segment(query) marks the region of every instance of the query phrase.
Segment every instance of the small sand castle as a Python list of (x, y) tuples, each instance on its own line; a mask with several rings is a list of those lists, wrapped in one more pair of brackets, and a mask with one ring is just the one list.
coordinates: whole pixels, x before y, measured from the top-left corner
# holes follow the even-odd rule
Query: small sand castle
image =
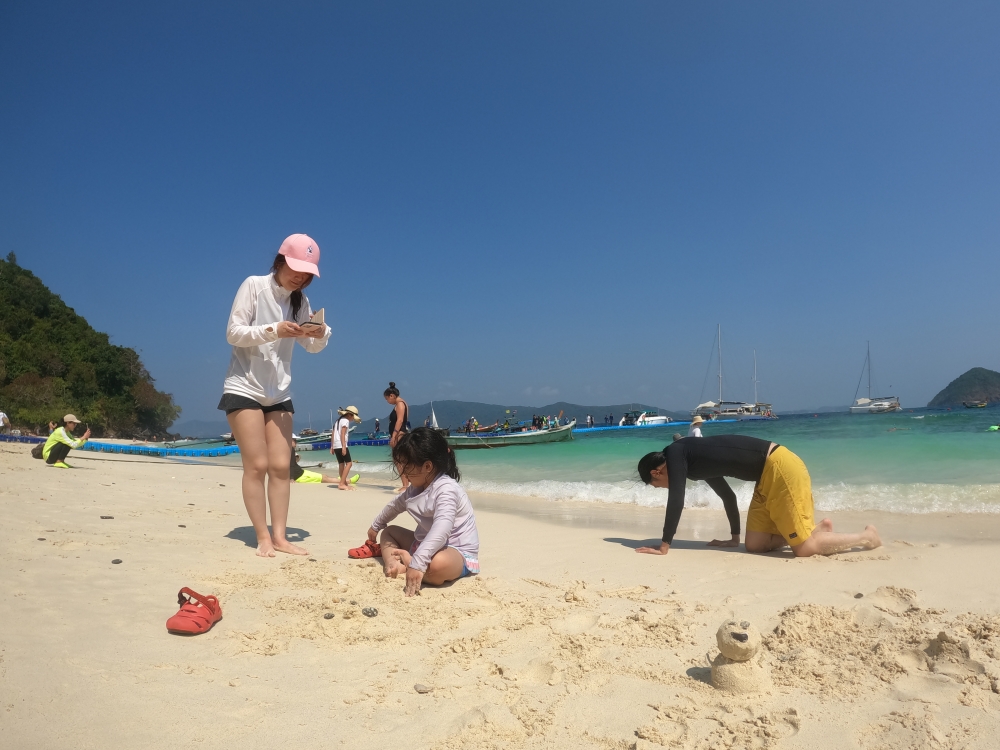
[(765, 665), (761, 654), (762, 638), (760, 632), (748, 620), (726, 620), (718, 630), (716, 636), (720, 654), (712, 661), (712, 685), (718, 689), (735, 693), (756, 693), (770, 690), (772, 683), (769, 669)]

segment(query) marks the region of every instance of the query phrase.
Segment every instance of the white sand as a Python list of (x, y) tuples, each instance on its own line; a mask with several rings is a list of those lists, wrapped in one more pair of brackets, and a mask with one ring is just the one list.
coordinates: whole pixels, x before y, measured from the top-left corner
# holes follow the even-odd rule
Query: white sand
[[(686, 511), (676, 546), (667, 557), (638, 556), (631, 548), (659, 535), (662, 511), (476, 496), (483, 575), (406, 600), (401, 581), (385, 580), (377, 563), (349, 561), (345, 550), (362, 542), (370, 520), (390, 496), (387, 484), (345, 493), (321, 485), (293, 487), (291, 521), (314, 558), (255, 558), (237, 469), (71, 453), (72, 472), (50, 469), (29, 457), (27, 446), (0, 445), (0, 500), (8, 524), (1, 549), (3, 610), (0, 616), (0, 748), (332, 747), (387, 746), (419, 748), (993, 748), (1000, 729), (1000, 582), (998, 518), (979, 516), (877, 517), (885, 548), (826, 559), (795, 560), (788, 553), (763, 556), (705, 548), (702, 541), (727, 531), (723, 513)], [(718, 626), (729, 617), (751, 620), (761, 631), (774, 689), (760, 696), (727, 696), (708, 685)], [(184, 585), (219, 596), (225, 617), (209, 634), (189, 638), (168, 635), (163, 624), (176, 610), (176, 592)], [(360, 614), (365, 605), (378, 608), (377, 618)]]

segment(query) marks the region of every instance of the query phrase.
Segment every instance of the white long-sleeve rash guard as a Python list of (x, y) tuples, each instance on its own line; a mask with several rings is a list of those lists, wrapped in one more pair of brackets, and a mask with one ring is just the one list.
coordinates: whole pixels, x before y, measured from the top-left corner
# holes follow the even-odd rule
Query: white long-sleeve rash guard
[[(278, 338), (277, 324), (283, 321), (291, 321), (290, 292), (276, 282), (272, 274), (264, 276), (251, 276), (244, 281), (236, 295), (227, 326), (227, 341), (234, 347), (224, 384), (224, 392), (247, 397), (265, 406), (277, 404), (290, 399), (291, 363), (295, 341), (313, 354), (326, 348), (332, 329), (327, 325), (322, 337), (294, 338)], [(308, 299), (304, 295), (297, 322), (302, 322), (311, 318), (312, 312)]]

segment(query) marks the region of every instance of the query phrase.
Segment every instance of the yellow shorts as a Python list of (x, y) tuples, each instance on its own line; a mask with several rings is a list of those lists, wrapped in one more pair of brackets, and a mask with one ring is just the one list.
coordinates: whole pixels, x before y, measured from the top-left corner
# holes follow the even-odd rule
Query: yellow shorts
[(299, 478), (294, 481), (297, 483), (322, 483), (322, 475), (318, 473), (313, 472), (303, 469), (303, 473)]
[(810, 476), (805, 465), (799, 457), (784, 447), (778, 446), (766, 460), (761, 478), (756, 486), (748, 512), (746, 530), (780, 535), (792, 546), (800, 545), (809, 537), (815, 528)]

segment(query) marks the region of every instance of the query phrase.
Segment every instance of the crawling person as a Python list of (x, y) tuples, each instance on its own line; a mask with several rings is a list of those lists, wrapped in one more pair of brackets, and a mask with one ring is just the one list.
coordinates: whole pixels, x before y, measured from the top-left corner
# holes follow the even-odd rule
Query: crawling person
[[(366, 544), (348, 552), (352, 558), (382, 556), (385, 575), (393, 578), (405, 574), (404, 594), (408, 596), (418, 595), (422, 583), (437, 585), (479, 573), (479, 540), (473, 508), (464, 490), (459, 484), (460, 475), (454, 454), (441, 434), (431, 428), (420, 427), (400, 436), (392, 451), (392, 459), (401, 476), (409, 480), (409, 486), (381, 511), (370, 527)], [(418, 525), (415, 531), (388, 523), (406, 510)]]
[(721, 435), (701, 438), (682, 438), (658, 452), (649, 453), (641, 458), (637, 468), (644, 483), (669, 491), (661, 546), (636, 549), (640, 553), (664, 555), (668, 553), (682, 513), (687, 479), (705, 480), (722, 500), (731, 525), (731, 539), (708, 542), (709, 546), (735, 547), (739, 545), (740, 517), (735, 494), (724, 478), (729, 477), (756, 483), (748, 513), (745, 545), (747, 552), (766, 553), (789, 544), (797, 557), (832, 554), (854, 548), (873, 549), (882, 545), (874, 526), (869, 525), (861, 533), (834, 533), (832, 523), (828, 518), (815, 525), (810, 476), (803, 461), (788, 449), (775, 443), (744, 435)]

